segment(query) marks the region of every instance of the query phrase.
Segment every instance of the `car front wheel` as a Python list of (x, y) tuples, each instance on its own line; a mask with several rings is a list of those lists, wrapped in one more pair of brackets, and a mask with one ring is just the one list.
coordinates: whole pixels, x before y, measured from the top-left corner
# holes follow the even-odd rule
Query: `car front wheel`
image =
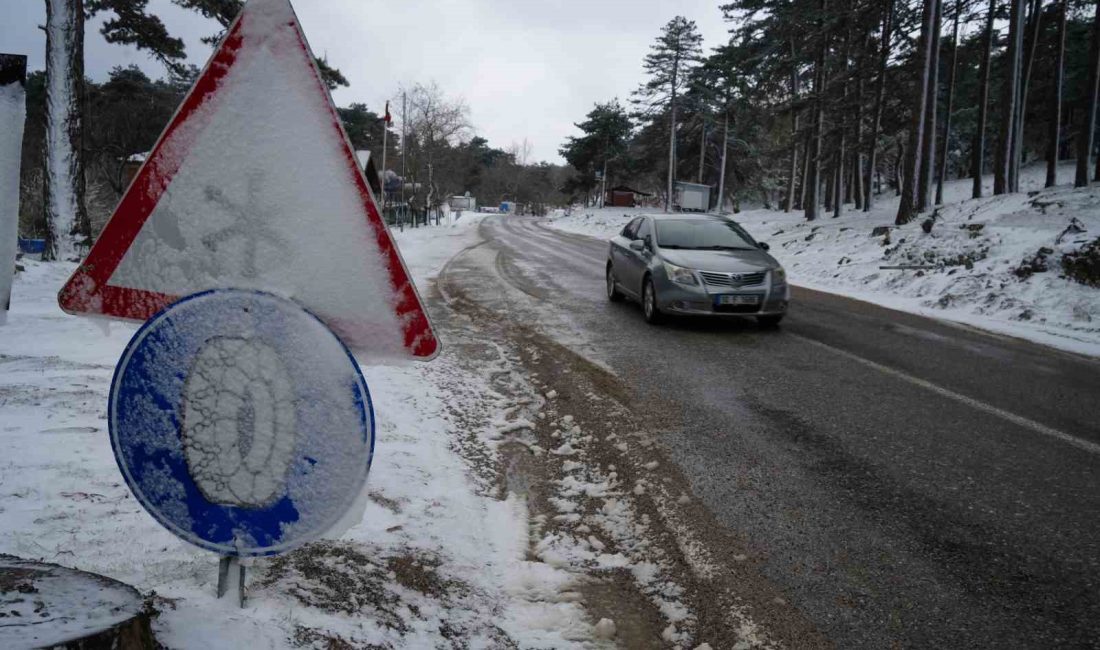
[(644, 284), (642, 305), (645, 321), (650, 324), (659, 324), (663, 319), (663, 315), (660, 310), (657, 303), (657, 294), (653, 282), (651, 278), (647, 278)]
[(612, 302), (619, 302), (623, 300), (624, 296), (619, 290), (614, 275), (612, 266), (609, 263), (606, 270), (606, 287), (608, 300)]

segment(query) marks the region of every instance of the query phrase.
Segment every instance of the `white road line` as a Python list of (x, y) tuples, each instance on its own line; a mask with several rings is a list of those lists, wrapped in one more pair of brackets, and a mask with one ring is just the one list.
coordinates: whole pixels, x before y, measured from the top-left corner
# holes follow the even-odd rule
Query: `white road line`
[(1100, 455), (1100, 445), (1074, 436), (967, 396), (952, 391), (925, 380), (867, 359), (847, 351), (798, 334), (787, 333), (787, 335), (844, 357), (899, 379), (903, 380), (947, 398), (998, 417), (1017, 425), (1059, 440), (1091, 453)]

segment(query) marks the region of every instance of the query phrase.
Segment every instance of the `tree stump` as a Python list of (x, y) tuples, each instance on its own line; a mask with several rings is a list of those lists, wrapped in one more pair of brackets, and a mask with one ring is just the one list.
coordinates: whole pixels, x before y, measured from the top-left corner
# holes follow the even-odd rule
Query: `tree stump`
[(153, 650), (156, 646), (150, 627), (150, 618), (140, 593), (132, 587), (109, 578), (52, 564), (26, 560), (15, 556), (0, 554), (0, 647), (13, 650), (25, 648), (55, 648), (69, 650)]

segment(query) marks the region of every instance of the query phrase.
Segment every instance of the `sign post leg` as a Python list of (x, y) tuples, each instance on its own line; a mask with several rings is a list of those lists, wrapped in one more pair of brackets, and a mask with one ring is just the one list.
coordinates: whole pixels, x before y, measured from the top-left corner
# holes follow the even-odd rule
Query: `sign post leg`
[(244, 601), (245, 567), (240, 562), (240, 558), (229, 556), (222, 556), (219, 561), (219, 571), (217, 593), (218, 599), (235, 599), (238, 607), (243, 607)]

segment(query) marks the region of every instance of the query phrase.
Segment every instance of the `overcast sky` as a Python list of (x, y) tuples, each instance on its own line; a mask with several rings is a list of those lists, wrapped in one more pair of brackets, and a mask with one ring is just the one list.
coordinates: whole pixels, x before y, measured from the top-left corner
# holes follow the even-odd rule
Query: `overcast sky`
[[(313, 50), (343, 72), (351, 85), (333, 94), (338, 106), (361, 101), (380, 113), (387, 98), (397, 98), (390, 108), (399, 119), (399, 86), (436, 80), (448, 95), (466, 97), (475, 131), (500, 149), (528, 137), (533, 147), (533, 159), (560, 162), (557, 149), (595, 102), (618, 97), (624, 101), (643, 78), (642, 59), (663, 25), (677, 13), (697, 22), (707, 51), (726, 39), (727, 29), (718, 6), (721, 0), (542, 1), (530, 0), (295, 0), (294, 5)], [(30, 69), (44, 68), (44, 34), (36, 28), (46, 20), (43, 0), (0, 0), (0, 52), (28, 54)], [(115, 65), (137, 64), (153, 77), (162, 75), (164, 69), (146, 55), (128, 47), (107, 44), (98, 33), (100, 18), (86, 25), (86, 73), (98, 81)], [(218, 31), (217, 25), (164, 0), (150, 0), (150, 9), (162, 18), (172, 34), (184, 38), (191, 63), (202, 66), (211, 52), (199, 39)]]

